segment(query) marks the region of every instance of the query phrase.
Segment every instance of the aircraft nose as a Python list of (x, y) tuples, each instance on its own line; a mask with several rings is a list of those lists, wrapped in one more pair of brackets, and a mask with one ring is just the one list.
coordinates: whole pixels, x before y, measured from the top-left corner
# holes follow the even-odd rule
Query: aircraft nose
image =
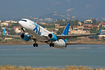
[(22, 21), (18, 21), (19, 25), (23, 26), (22, 25)]

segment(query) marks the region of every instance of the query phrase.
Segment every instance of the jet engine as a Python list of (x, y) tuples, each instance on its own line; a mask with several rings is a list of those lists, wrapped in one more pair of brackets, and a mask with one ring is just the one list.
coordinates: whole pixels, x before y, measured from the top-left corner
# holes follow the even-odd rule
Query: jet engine
[(27, 36), (29, 35), (23, 33), (23, 34), (20, 35), (21, 39), (26, 40), (24, 41), (29, 41), (31, 39), (29, 37), (31, 36)]
[(56, 35), (54, 34), (49, 34), (48, 36), (49, 40), (54, 41), (58, 40), (57, 39)]

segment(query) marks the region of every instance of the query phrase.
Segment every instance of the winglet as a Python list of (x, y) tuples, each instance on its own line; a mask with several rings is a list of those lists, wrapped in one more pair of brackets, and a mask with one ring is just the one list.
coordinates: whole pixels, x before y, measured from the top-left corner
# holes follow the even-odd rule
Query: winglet
[(3, 35), (5, 35), (6, 27), (3, 32)]
[(97, 35), (100, 35), (102, 31), (103, 27), (102, 26), (100, 30), (98, 34), (97, 32)]

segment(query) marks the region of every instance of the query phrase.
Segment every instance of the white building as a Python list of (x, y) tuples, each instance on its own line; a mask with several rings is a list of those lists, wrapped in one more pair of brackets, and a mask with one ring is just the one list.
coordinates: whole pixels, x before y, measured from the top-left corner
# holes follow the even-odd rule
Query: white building
[(84, 23), (92, 23), (92, 20), (85, 20)]
[(1, 26), (8, 26), (8, 23), (7, 22), (3, 22), (2, 24), (1, 22)]
[(21, 27), (19, 26), (14, 26), (14, 29), (16, 33), (21, 33)]

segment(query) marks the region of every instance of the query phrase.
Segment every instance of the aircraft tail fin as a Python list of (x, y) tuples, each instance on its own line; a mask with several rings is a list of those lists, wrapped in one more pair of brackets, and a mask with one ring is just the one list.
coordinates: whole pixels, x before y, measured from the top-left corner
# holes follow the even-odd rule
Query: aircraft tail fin
[(102, 26), (100, 30), (98, 34), (97, 32), (97, 35), (100, 35), (102, 31), (103, 27)]
[(70, 23), (68, 23), (62, 34), (63, 35), (68, 35)]
[(5, 35), (6, 31), (6, 27), (3, 32), (3, 35)]

